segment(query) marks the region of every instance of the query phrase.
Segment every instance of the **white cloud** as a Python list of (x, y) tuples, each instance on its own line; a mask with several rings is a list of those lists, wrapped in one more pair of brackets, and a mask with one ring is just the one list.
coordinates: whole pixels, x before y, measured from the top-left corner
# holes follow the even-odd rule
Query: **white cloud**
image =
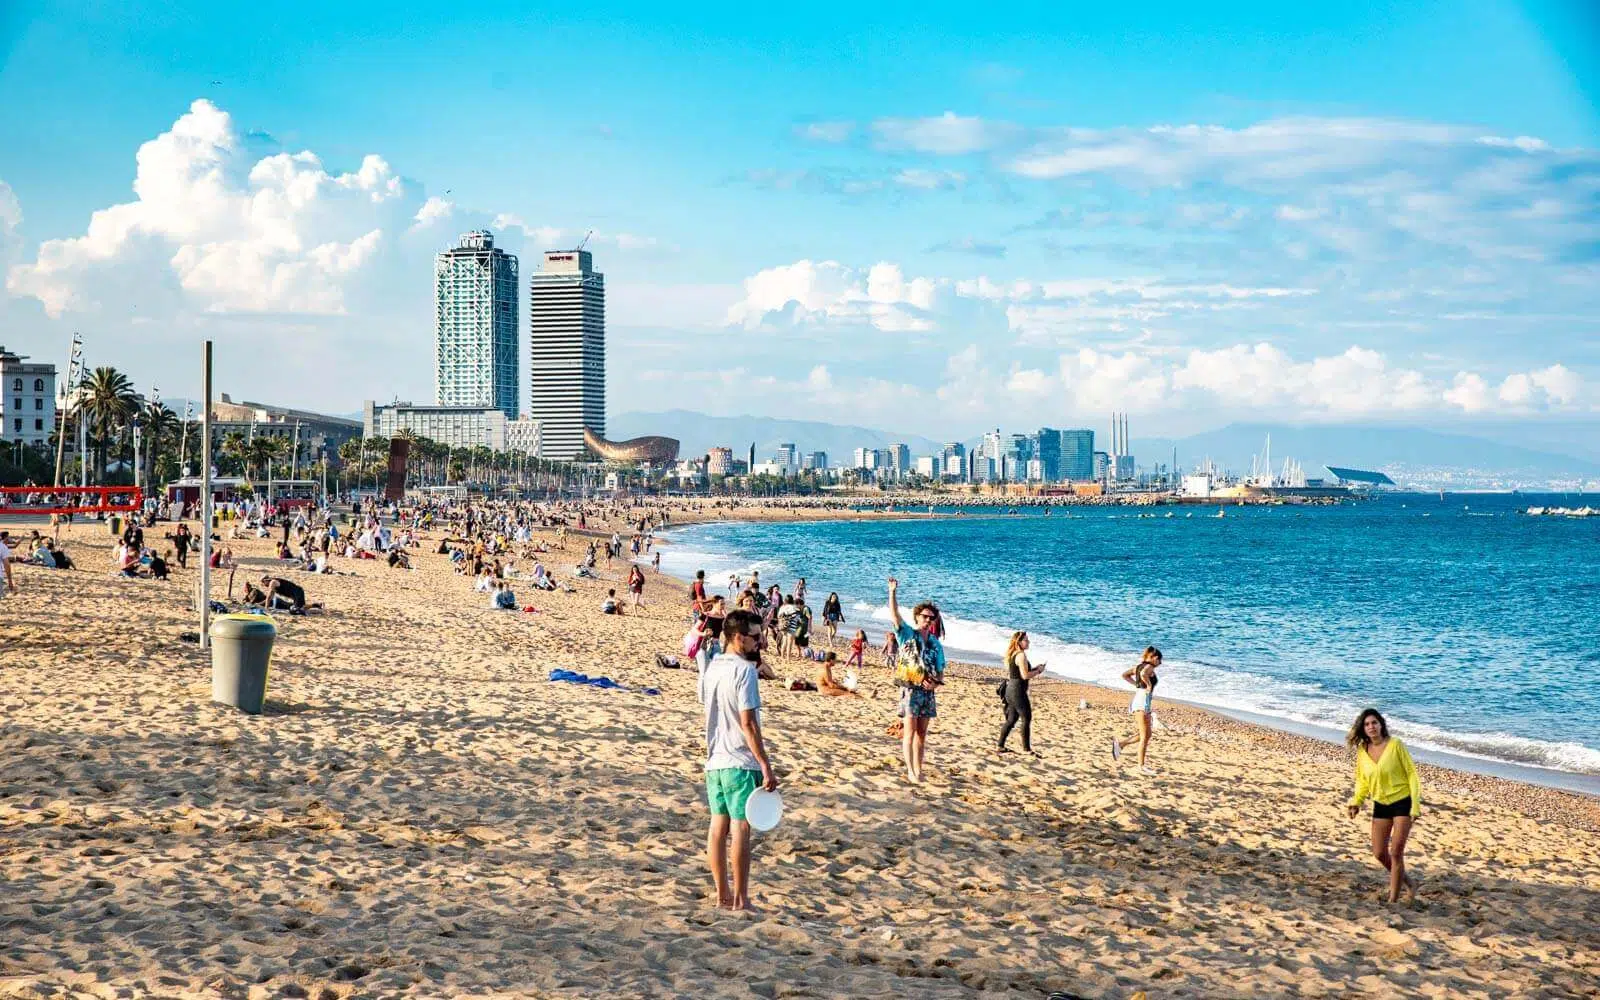
[(1017, 133), (1016, 127), (1005, 123), (990, 122), (978, 117), (964, 117), (947, 110), (943, 115), (924, 118), (883, 118), (872, 123), (872, 129), (878, 138), (878, 143), (885, 148), (945, 155), (961, 155), (991, 150)]
[(426, 226), (436, 221), (448, 218), (455, 210), (455, 204), (451, 201), (440, 196), (430, 196), (414, 215), (414, 220), (419, 227)]
[(933, 190), (957, 188), (965, 184), (966, 178), (964, 174), (956, 171), (934, 170), (919, 168), (907, 168), (899, 171), (893, 178), (895, 184), (904, 187), (921, 190)]
[(838, 322), (865, 323), (885, 332), (930, 330), (933, 326), (928, 316), (944, 283), (936, 278), (905, 278), (899, 266), (883, 261), (862, 272), (833, 261), (802, 261), (766, 269), (744, 280), (744, 297), (727, 310), (727, 323), (756, 329), (783, 315), (798, 323), (821, 324)]
[(824, 121), (809, 123), (795, 128), (796, 135), (808, 140), (829, 143), (842, 143), (854, 135), (855, 123), (851, 121)]
[(368, 155), (354, 172), (330, 174), (313, 152), (279, 153), (249, 164), (229, 116), (208, 101), (197, 99), (169, 130), (139, 148), (133, 200), (94, 212), (84, 236), (42, 242), (34, 261), (11, 267), (6, 285), (14, 295), (36, 297), (51, 316), (96, 306), (103, 291), (149, 286), (147, 292), (175, 285), (179, 296), (209, 312), (262, 311), (297, 313), (342, 313), (346, 281), (373, 257), (406, 194), (405, 185), (380, 156)]

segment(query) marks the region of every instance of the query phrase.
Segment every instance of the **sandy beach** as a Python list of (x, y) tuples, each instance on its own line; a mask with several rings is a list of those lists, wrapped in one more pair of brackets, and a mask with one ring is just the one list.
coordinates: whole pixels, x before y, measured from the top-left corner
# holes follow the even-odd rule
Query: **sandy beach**
[[(954, 669), (929, 740), (929, 784), (913, 789), (902, 781), (887, 670), (865, 671), (876, 698), (832, 698), (765, 685), (764, 726), (786, 800), (783, 825), (757, 838), (751, 879), (759, 915), (716, 910), (705, 865), (702, 723), (693, 670), (659, 670), (653, 655), (676, 652), (687, 622), (683, 583), (650, 574), (643, 613), (601, 616), (599, 598), (627, 572), (620, 558), (573, 594), (518, 592), (538, 613), (497, 612), (427, 546), (412, 573), (338, 558), (339, 576), (297, 576), (328, 614), (280, 618), (267, 713), (255, 718), (211, 703), (207, 654), (180, 636), (198, 625), (188, 607), (195, 564), (168, 583), (112, 578), (106, 528), (82, 523), (63, 538), (81, 570), (16, 569), (21, 593), (0, 603), (0, 997), (1040, 997), (1056, 990), (1087, 998), (1280, 996), (1591, 997), (1600, 994), (1600, 800), (1424, 766), (1424, 810), (1407, 853), (1421, 892), (1414, 907), (1382, 905), (1383, 872), (1367, 851), (1367, 818), (1347, 819), (1350, 761), (1338, 748), (1161, 702), (1154, 777), (1109, 761), (1109, 737), (1127, 726), (1125, 694), (1047, 681), (1035, 683), (1034, 740), (1044, 759), (991, 752), (1000, 717), (991, 675), (976, 667)], [(558, 666), (660, 692), (602, 690), (547, 681)], [(229, 541), (246, 574), (274, 566), (271, 540)], [(800, 661), (780, 662), (781, 676), (805, 674)], [(546, 564), (570, 570), (578, 547)]]

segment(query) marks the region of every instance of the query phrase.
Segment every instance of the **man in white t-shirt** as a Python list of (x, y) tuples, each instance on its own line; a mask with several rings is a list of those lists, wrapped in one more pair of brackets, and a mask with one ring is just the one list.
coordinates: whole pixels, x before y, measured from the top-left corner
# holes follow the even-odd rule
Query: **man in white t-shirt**
[[(764, 747), (759, 718), (760, 700), (757, 669), (766, 634), (760, 617), (743, 609), (728, 613), (723, 626), (723, 652), (711, 660), (699, 677), (699, 696), (704, 706), (707, 756), (705, 767), (707, 795), (711, 815), (707, 844), (707, 857), (720, 907), (737, 910), (751, 910), (748, 889), (750, 854), (750, 828), (745, 816), (745, 800), (759, 787), (774, 791), (778, 783)], [(730, 835), (732, 880), (729, 885)]]
[(6, 592), (10, 594), (19, 593), (14, 581), (12, 563), (13, 557), (12, 542), (8, 531), (0, 531), (0, 566), (2, 566)]

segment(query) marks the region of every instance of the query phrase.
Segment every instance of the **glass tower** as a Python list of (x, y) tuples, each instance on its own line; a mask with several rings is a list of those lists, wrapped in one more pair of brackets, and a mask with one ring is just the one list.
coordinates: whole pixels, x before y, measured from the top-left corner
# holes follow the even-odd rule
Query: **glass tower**
[(518, 321), (519, 263), (517, 257), (495, 247), (489, 231), (473, 231), (460, 236), (458, 246), (437, 254), (435, 265), (436, 315), (436, 403), (440, 405), (499, 409), (509, 418), (517, 417), (519, 388)]

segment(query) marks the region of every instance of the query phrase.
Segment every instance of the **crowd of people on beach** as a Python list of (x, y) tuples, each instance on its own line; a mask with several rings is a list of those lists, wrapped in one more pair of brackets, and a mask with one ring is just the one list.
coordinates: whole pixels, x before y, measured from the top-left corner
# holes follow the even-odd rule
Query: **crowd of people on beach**
[[(704, 570), (697, 572), (688, 589), (688, 625), (680, 657), (657, 656), (664, 665), (694, 664), (705, 721), (705, 791), (711, 815), (706, 851), (719, 906), (749, 907), (750, 828), (743, 805), (755, 789), (776, 790), (780, 781), (763, 740), (760, 717), (762, 680), (828, 697), (872, 698), (876, 691), (865, 679), (870, 652), (895, 690), (895, 722), (888, 729), (899, 741), (906, 782), (923, 785), (930, 726), (938, 714), (938, 692), (947, 682), (944, 615), (934, 600), (921, 600), (905, 611), (896, 577), (886, 579), (889, 627), (875, 646), (864, 627), (848, 630), (840, 594), (829, 592), (814, 615), (807, 579), (798, 577), (788, 590), (751, 572), (729, 574), (726, 593), (711, 593)], [(339, 561), (375, 561), (401, 573), (415, 568), (424, 533), (440, 535), (429, 554), (442, 557), (497, 611), (539, 612), (520, 603), (516, 591), (576, 593), (578, 581), (617, 579), (611, 568), (622, 559), (621, 590), (608, 586), (598, 613), (619, 616), (644, 610), (649, 573), (661, 574), (657, 531), (670, 525), (674, 509), (715, 516), (727, 500), (693, 506), (589, 500), (391, 503), (355, 500), (343, 517), (330, 509), (278, 508), (247, 502), (218, 515), (211, 553), (212, 568), (229, 569), (228, 597), (237, 565), (223, 538), (273, 538), (278, 570), (247, 581), (241, 597), (246, 608), (302, 614), (322, 609), (288, 573), (337, 574)], [(1406, 748), (1375, 709), (1365, 710), (1347, 737), (1356, 759), (1353, 794), (1346, 804), (1352, 818), (1371, 799), (1371, 851), (1389, 873), (1389, 900), (1415, 891), (1403, 854), (1421, 803), (1419, 776)], [(1019, 735), (1022, 752), (1036, 758), (1030, 686), (1047, 667), (1030, 659), (1030, 634), (1016, 630), (1006, 646), (996, 692), (1002, 710), (994, 752), (1009, 755), (1011, 734)], [(166, 547), (147, 544), (144, 517), (127, 517), (113, 552), (113, 573), (162, 580), (189, 566), (189, 554), (201, 547), (199, 537), (181, 522), (165, 535)], [(1112, 763), (1136, 747), (1138, 773), (1155, 775), (1149, 756), (1156, 725), (1154, 700), (1163, 660), (1160, 649), (1149, 646), (1121, 678), (1133, 690), (1127, 714), (1133, 728), (1109, 741)], [(0, 531), (0, 558), (8, 594), (17, 592), (11, 566), (21, 560), (52, 569), (76, 565), (57, 541), (35, 532), (24, 540)], [(780, 669), (792, 662), (815, 664), (815, 672), (781, 678)], [(570, 566), (570, 580), (557, 573), (557, 559)]]

